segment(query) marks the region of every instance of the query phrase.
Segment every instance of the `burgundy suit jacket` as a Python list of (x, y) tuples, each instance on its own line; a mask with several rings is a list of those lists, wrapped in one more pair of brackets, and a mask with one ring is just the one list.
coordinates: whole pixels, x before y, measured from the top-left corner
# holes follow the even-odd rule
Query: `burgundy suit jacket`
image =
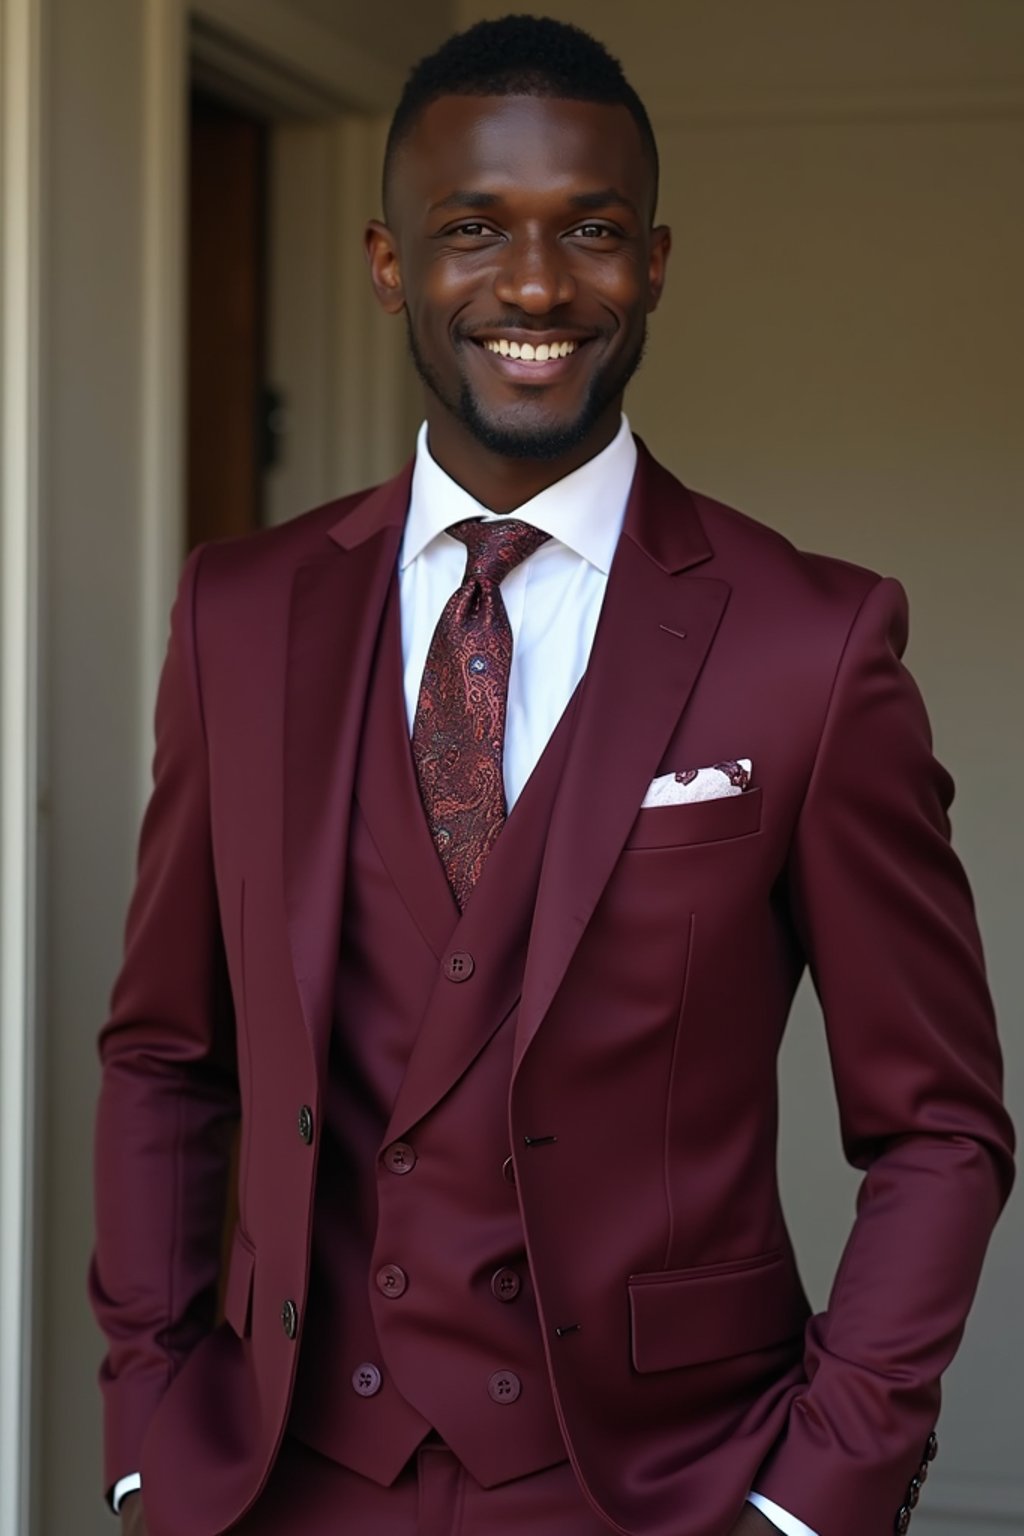
[[(990, 1230), (1011, 1182), (1011, 1132), (1000, 1102), (1000, 1062), (968, 887), (949, 843), (950, 779), (932, 758), (927, 717), (900, 658), (907, 632), (899, 585), (841, 562), (800, 554), (772, 531), (685, 489), (642, 450), (545, 849), (517, 1023), (508, 1130), (544, 1340), (566, 1319), (581, 1324), (568, 1349), (547, 1349), (559, 1420), (581, 1484), (612, 1527), (639, 1536), (722, 1535), (750, 1483), (826, 1536), (888, 1534), (937, 1417), (940, 1375), (959, 1341)], [(108, 1482), (141, 1465), (155, 1536), (212, 1536), (240, 1515), (267, 1476), (285, 1426), (298, 1349), (280, 1320), (286, 1298), (303, 1320), (316, 1157), (294, 1130), (298, 1106), (319, 1110), (326, 1068), (354, 769), (371, 655), (408, 505), (409, 469), (391, 482), (254, 537), (197, 552), (183, 574), (158, 706), (154, 793), (145, 820), (125, 957), (102, 1042), (104, 1070), (97, 1139), (98, 1238), (91, 1293), (110, 1346), (104, 1369)], [(825, 1311), (809, 1319), (776, 1187), (776, 1057), (795, 987), (807, 964), (823, 1006), (846, 1155), (864, 1174), (856, 1219)], [(457, 1032), (442, 1052), (414, 1054), (391, 1118), (389, 1140), (408, 1131), (469, 1065), (477, 1043)], [(753, 788), (721, 801), (640, 810), (655, 775), (743, 756), (754, 760)], [(240, 1177), (255, 1230), (235, 1236), (223, 1323), (214, 1324), (227, 1147), (241, 1105)], [(545, 1154), (526, 1139), (558, 1133)]]

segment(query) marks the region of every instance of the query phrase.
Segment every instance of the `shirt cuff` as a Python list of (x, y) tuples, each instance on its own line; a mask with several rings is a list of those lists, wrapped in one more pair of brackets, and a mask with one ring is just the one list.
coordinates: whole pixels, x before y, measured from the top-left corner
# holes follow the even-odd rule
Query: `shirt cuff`
[(816, 1532), (804, 1522), (789, 1513), (771, 1500), (755, 1492), (748, 1494), (748, 1501), (757, 1508), (786, 1536), (819, 1536)]
[(111, 1497), (111, 1506), (115, 1514), (119, 1512), (121, 1504), (126, 1496), (141, 1489), (141, 1474), (134, 1473), (120, 1479), (115, 1483)]

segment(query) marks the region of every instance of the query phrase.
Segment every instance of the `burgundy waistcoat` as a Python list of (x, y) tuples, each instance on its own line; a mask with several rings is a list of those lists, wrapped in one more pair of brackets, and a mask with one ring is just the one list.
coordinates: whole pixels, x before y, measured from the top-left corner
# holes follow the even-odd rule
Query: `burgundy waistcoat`
[(310, 1292), (290, 1430), (315, 1449), (376, 1482), (390, 1484), (428, 1431), (436, 1430), (480, 1484), (489, 1487), (560, 1461), (566, 1454), (551, 1395), (514, 1185), (504, 1175), (509, 1149), (507, 1110), (515, 1019), (545, 838), (576, 711), (572, 700), (516, 804), (461, 918), (430, 838), (413, 771), (403, 694), (398, 589), (395, 580), (386, 606), (369, 689), (350, 832), (335, 1011), (315, 1205)]

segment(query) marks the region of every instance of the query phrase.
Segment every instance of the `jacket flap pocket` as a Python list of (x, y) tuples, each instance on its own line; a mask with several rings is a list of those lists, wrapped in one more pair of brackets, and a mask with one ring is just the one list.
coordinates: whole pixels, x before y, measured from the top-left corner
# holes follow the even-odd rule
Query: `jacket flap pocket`
[(652, 807), (639, 811), (625, 846), (629, 849), (669, 847), (737, 838), (758, 831), (761, 823), (762, 791), (757, 786), (742, 793), (709, 800)]
[(224, 1296), (224, 1317), (240, 1338), (248, 1337), (251, 1330), (251, 1316), (255, 1255), (254, 1250), (237, 1226), (233, 1237)]
[(629, 1279), (632, 1357), (637, 1372), (648, 1372), (708, 1363), (779, 1344), (801, 1333), (810, 1310), (789, 1255), (777, 1252), (749, 1259), (692, 1269), (635, 1275)]

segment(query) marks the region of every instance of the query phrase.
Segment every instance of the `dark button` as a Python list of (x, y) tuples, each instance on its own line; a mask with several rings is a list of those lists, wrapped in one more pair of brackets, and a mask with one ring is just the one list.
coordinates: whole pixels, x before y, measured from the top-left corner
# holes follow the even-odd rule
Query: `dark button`
[(505, 1181), (514, 1186), (516, 1183), (516, 1173), (513, 1158), (510, 1156), (505, 1159), (502, 1168), (502, 1173)]
[(517, 1400), (521, 1392), (521, 1382), (517, 1375), (510, 1371), (498, 1371), (491, 1376), (488, 1383), (488, 1391), (490, 1396), (497, 1404), (511, 1404)]
[(281, 1313), (281, 1320), (284, 1333), (289, 1340), (294, 1340), (298, 1330), (298, 1312), (296, 1304), (289, 1298), (282, 1304)]
[(463, 951), (455, 951), (448, 956), (444, 964), (444, 971), (448, 979), (456, 983), (468, 980), (475, 968), (475, 963), (471, 954)]
[(300, 1137), (306, 1145), (312, 1144), (314, 1124), (312, 1111), (310, 1107), (304, 1104), (300, 1109), (297, 1123)]
[(512, 1302), (518, 1295), (521, 1288), (521, 1281), (515, 1271), (507, 1267), (502, 1267), (495, 1272), (491, 1281), (491, 1289), (494, 1296), (501, 1302)]
[(916, 1477), (922, 1484), (927, 1481), (929, 1473), (929, 1463), (926, 1461), (922, 1461), (917, 1470)]
[(357, 1394), (364, 1397), (370, 1397), (376, 1394), (380, 1389), (382, 1382), (381, 1372), (375, 1364), (367, 1362), (358, 1366), (352, 1376), (352, 1385)]
[(905, 1505), (900, 1508), (897, 1514), (895, 1524), (895, 1528), (896, 1536), (904, 1536), (908, 1530), (911, 1520), (911, 1510)]
[(938, 1441), (936, 1433), (932, 1432), (929, 1436), (926, 1445), (924, 1453), (924, 1459), (929, 1462), (933, 1461), (936, 1457), (938, 1452)]
[(915, 1509), (919, 1501), (922, 1484), (920, 1479), (915, 1476), (909, 1483), (907, 1497), (907, 1503), (911, 1509)]
[(403, 1175), (411, 1171), (417, 1161), (414, 1149), (409, 1144), (402, 1142), (397, 1142), (390, 1145), (384, 1153), (385, 1166), (394, 1174)]
[(391, 1298), (398, 1298), (407, 1290), (408, 1279), (406, 1274), (401, 1267), (393, 1264), (387, 1264), (378, 1270), (375, 1277), (375, 1282), (378, 1289), (385, 1296)]

